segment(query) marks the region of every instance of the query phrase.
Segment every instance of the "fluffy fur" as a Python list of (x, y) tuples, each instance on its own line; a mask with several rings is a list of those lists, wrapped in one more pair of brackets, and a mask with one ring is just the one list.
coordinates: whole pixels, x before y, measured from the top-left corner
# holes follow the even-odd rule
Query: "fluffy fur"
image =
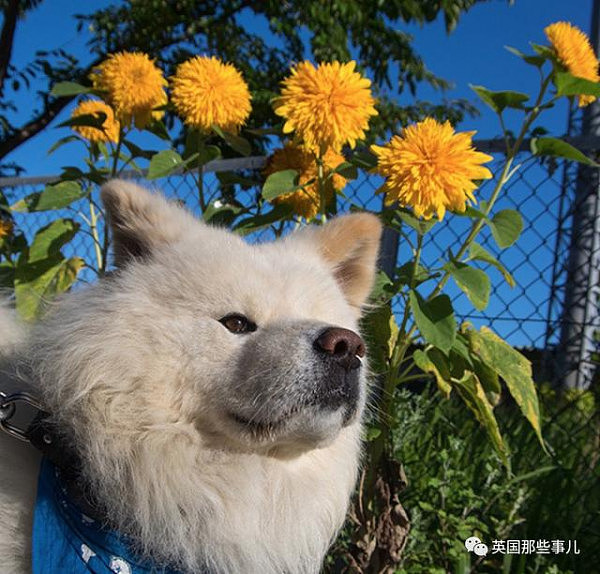
[[(203, 225), (184, 210), (127, 182), (113, 182), (103, 189), (102, 196), (112, 222), (118, 271), (112, 276), (65, 296), (15, 349), (17, 328), (0, 309), (0, 338), (11, 347), (9, 363), (18, 362), (20, 376), (33, 384), (68, 442), (83, 462), (83, 477), (111, 524), (134, 538), (138, 552), (189, 573), (205, 568), (217, 573), (318, 573), (324, 554), (342, 524), (356, 478), (360, 449), (361, 418), (365, 399), (365, 367), (360, 368), (356, 405), (327, 406), (322, 389), (331, 382), (331, 368), (314, 352), (314, 340), (323, 329), (335, 326), (357, 331), (360, 309), (372, 285), (381, 228), (376, 218), (367, 214), (341, 217), (320, 228), (309, 229), (273, 243), (251, 246), (228, 232)], [(6, 572), (25, 573), (37, 455), (0, 436), (0, 564), (11, 566)], [(241, 313), (258, 325), (254, 333), (232, 334), (218, 320), (231, 313)]]

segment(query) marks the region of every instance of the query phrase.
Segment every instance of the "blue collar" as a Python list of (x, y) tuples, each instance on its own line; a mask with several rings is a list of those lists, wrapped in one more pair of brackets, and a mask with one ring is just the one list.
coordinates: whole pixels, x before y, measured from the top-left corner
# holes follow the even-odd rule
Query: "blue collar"
[(127, 538), (107, 529), (103, 525), (82, 513), (69, 497), (56, 468), (45, 456), (41, 464), (35, 508), (32, 544), (32, 574), (59, 573), (82, 574), (179, 574), (175, 570), (155, 566), (136, 557)]

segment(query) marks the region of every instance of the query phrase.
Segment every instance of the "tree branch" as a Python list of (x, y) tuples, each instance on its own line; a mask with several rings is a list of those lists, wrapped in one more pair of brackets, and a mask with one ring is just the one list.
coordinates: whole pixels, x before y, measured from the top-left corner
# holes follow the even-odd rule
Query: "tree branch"
[(4, 84), (7, 74), (12, 54), (15, 30), (19, 13), (19, 0), (10, 0), (4, 11), (4, 22), (0, 38), (0, 99), (3, 94)]
[(42, 130), (72, 101), (73, 97), (63, 97), (47, 103), (42, 112), (8, 137), (0, 140), (0, 161), (17, 147), (34, 136)]

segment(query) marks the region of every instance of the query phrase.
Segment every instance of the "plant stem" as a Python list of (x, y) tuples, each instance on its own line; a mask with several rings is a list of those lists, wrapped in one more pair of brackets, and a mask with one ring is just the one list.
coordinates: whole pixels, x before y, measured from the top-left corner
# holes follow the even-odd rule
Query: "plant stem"
[[(513, 146), (509, 148), (504, 166), (495, 186), (484, 213), (484, 217), (474, 221), (470, 231), (458, 252), (455, 256), (455, 260), (460, 260), (464, 255), (481, 230), (501, 192), (505, 183), (510, 179), (509, 175), (513, 175), (510, 169), (515, 158), (531, 125), (541, 112), (541, 107), (542, 100), (551, 78), (551, 74), (542, 81), (539, 95), (534, 105), (525, 121)], [(432, 292), (426, 300), (429, 301), (439, 294), (451, 276), (449, 271), (445, 271), (437, 286)]]
[(320, 204), (321, 216), (322, 223), (325, 223), (327, 219), (327, 209), (325, 193), (324, 170), (324, 165), (322, 155), (320, 155), (316, 158), (317, 166), (317, 179), (318, 191), (320, 200)]
[(92, 198), (90, 195), (89, 199), (90, 221), (89, 220), (90, 230), (93, 238), (96, 257), (98, 269), (98, 274), (104, 268), (103, 261), (103, 256), (101, 248), (100, 240), (98, 234), (98, 230), (97, 223), (98, 219)]
[[(415, 258), (411, 272), (411, 276), (410, 280), (409, 285), (410, 290), (414, 289), (415, 285), (413, 284), (415, 283), (416, 273), (419, 266), (422, 251), (423, 239), (424, 238), (423, 234), (419, 232), (417, 235), (417, 243), (415, 251)], [(407, 299), (404, 311), (403, 317), (399, 331), (400, 333), (399, 337), (403, 336), (410, 314), (410, 303), (408, 299)]]
[[(108, 260), (109, 240), (109, 233), (108, 224), (105, 213), (103, 213), (104, 220), (103, 231), (103, 237), (101, 253), (101, 262), (98, 271), (98, 275), (101, 276), (105, 274)], [(110, 176), (112, 178), (116, 177), (118, 173), (118, 163), (121, 149), (125, 133), (123, 128), (121, 126), (119, 133), (117, 144), (114, 153)]]
[(203, 160), (202, 162), (204, 147), (205, 140), (203, 132), (198, 131), (198, 195), (199, 203), (202, 214), (206, 211), (207, 205), (205, 199), (204, 191), (203, 170)]
[(113, 178), (117, 176), (118, 161), (120, 156), (121, 147), (123, 142), (124, 130), (121, 128), (119, 132), (119, 135), (116, 148), (114, 153), (113, 160), (110, 177)]

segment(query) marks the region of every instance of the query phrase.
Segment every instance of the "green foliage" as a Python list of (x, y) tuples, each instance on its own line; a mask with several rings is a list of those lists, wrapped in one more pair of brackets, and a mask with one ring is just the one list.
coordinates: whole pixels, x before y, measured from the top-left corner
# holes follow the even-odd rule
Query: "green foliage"
[(470, 329), (466, 330), (466, 334), (469, 340), (472, 351), (486, 365), (501, 377), (506, 384), (510, 393), (523, 413), (534, 429), (542, 446), (545, 446), (542, 437), (538, 399), (533, 381), (531, 363), (520, 353), (488, 329), (483, 326), (480, 332)]
[(487, 221), (495, 241), (500, 248), (505, 248), (509, 247), (517, 241), (523, 229), (523, 222), (522, 217), (519, 212), (509, 209), (497, 212), (492, 219)]
[(151, 180), (167, 176), (180, 169), (184, 166), (184, 161), (180, 155), (176, 151), (170, 150), (165, 150), (157, 153), (151, 158), (147, 174), (147, 178)]
[[(511, 474), (501, 463), (498, 453), (483, 435), (483, 430), (465, 411), (460, 400), (444, 400), (430, 385), (414, 393), (399, 390), (394, 403), (393, 457), (403, 465), (409, 484), (399, 497), (411, 520), (411, 533), (396, 573), (421, 574), (454, 572), (478, 574), (521, 574), (594, 572), (600, 557), (597, 541), (600, 525), (595, 509), (600, 505), (600, 494), (598, 468), (594, 463), (594, 441), (600, 426), (600, 414), (590, 393), (581, 393), (568, 399), (549, 393), (544, 396), (543, 431), (553, 453), (549, 458), (540, 448), (535, 434), (525, 426), (520, 414), (510, 403), (500, 409), (499, 425), (510, 448)], [(503, 554), (489, 555), (481, 562), (465, 551), (464, 540), (473, 535), (478, 536), (491, 547), (491, 541), (512, 539), (577, 540), (581, 555), (534, 554), (513, 557), (512, 562)], [(342, 554), (343, 539), (333, 552)], [(349, 537), (353, 526), (348, 523), (344, 536)], [(580, 406), (592, 402), (592, 409)]]
[(59, 82), (53, 85), (50, 91), (50, 95), (56, 97), (63, 97), (74, 96), (82, 94), (89, 94), (92, 90), (88, 87), (84, 86), (75, 82), (70, 82)]
[(221, 128), (216, 125), (213, 125), (212, 128), (231, 148), (243, 156), (249, 156), (252, 150), (251, 145), (246, 139), (235, 134), (223, 131)]
[(554, 75), (554, 81), (558, 95), (565, 96), (588, 95), (596, 97), (600, 97), (600, 86), (596, 83), (582, 78), (576, 77), (567, 72), (559, 72)]
[(14, 212), (35, 212), (60, 209), (68, 206), (72, 203), (81, 199), (85, 195), (82, 190), (81, 185), (75, 181), (61, 181), (55, 184), (50, 184), (41, 192), (35, 192), (24, 198), (16, 202), (11, 208)]
[(492, 254), (479, 244), (477, 242), (473, 242), (469, 248), (469, 259), (471, 260), (482, 261), (492, 265), (499, 270), (510, 287), (515, 287), (515, 281), (511, 274), (506, 269)]
[(271, 200), (283, 194), (292, 192), (301, 189), (297, 182), (298, 180), (298, 172), (292, 169), (288, 169), (273, 173), (267, 177), (262, 189), (262, 197), (266, 200)]
[(548, 156), (559, 157), (574, 161), (595, 167), (600, 167), (600, 165), (566, 142), (557, 138), (545, 137), (531, 138), (531, 150), (533, 154), (541, 156)]
[(416, 324), (425, 340), (436, 347), (447, 353), (451, 348), (454, 342), (456, 335), (456, 323), (453, 308), (450, 299), (447, 295), (440, 295), (428, 301), (424, 300), (417, 292), (411, 290), (409, 293), (410, 301)]
[[(370, 350), (370, 366), (378, 377), (379, 417), (367, 431), (368, 449), (358, 506), (361, 516), (360, 531), (348, 535), (345, 550), (364, 571), (374, 571), (385, 562), (400, 563), (399, 541), (381, 544), (382, 533), (401, 531), (396, 493), (403, 483), (396, 458), (400, 457), (417, 478), (411, 510), (415, 528), (401, 572), (466, 572), (498, 565), (508, 574), (513, 566), (494, 557), (474, 562), (464, 549), (463, 540), (474, 534), (499, 537), (513, 532), (530, 493), (522, 486), (554, 473), (557, 458), (547, 435), (529, 360), (488, 329), (457, 324), (451, 299), (443, 290), (452, 279), (477, 310), (486, 309), (492, 292), (486, 266), (493, 266), (511, 287), (516, 281), (499, 260), (476, 240), (486, 225), (500, 250), (517, 243), (524, 226), (518, 210), (495, 210), (505, 185), (518, 169), (513, 164), (528, 137), (533, 155), (560, 157), (596, 166), (595, 162), (568, 144), (532, 128), (539, 115), (560, 97), (595, 93), (598, 89), (565, 74), (550, 48), (533, 45), (534, 56), (510, 50), (541, 73), (542, 80), (537, 97), (509, 90), (495, 91), (472, 85), (481, 100), (499, 115), (506, 148), (504, 162), (488, 198), (478, 198), (478, 208), (453, 205), (459, 217), (470, 219), (470, 229), (440, 262), (422, 262), (423, 247), (434, 238), (439, 220), (417, 217), (411, 205), (384, 206), (379, 217), (409, 245), (413, 255), (390, 276), (378, 274), (371, 307), (361, 326)], [(377, 156), (365, 149), (350, 154), (325, 178), (322, 157), (315, 158), (316, 177), (299, 186), (302, 175), (297, 169), (286, 169), (262, 178), (260, 172), (219, 173), (219, 194), (206, 197), (203, 179), (206, 164), (212, 160), (260, 151), (266, 137), (293, 138), (294, 134), (283, 135), (279, 118), (273, 116), (271, 101), (288, 69), (288, 60), (303, 60), (305, 33), (316, 60), (349, 59), (351, 46), (359, 55), (357, 64), (372, 75), (380, 113), (369, 134), (372, 139), (423, 113), (440, 119), (451, 112), (419, 102), (403, 109), (384, 91), (394, 75), (393, 62), (400, 62), (399, 91), (425, 80), (440, 88), (445, 83), (428, 72), (411, 47), (411, 39), (395, 26), (398, 22), (429, 22), (443, 12), (449, 30), (474, 0), (412, 2), (400, 0), (379, 4), (366, 0), (351, 3), (335, 0), (326, 6), (321, 1), (204, 3), (155, 1), (116, 3), (80, 20), (93, 25), (95, 36), (90, 46), (101, 56), (124, 46), (154, 55), (167, 71), (204, 46), (239, 68), (253, 91), (253, 114), (243, 135), (225, 132), (215, 124), (208, 134), (189, 129), (176, 138), (168, 105), (165, 123), (156, 120), (145, 129), (163, 140), (162, 150), (147, 150), (130, 141), (131, 129), (123, 126), (117, 143), (83, 143), (88, 153), (84, 168), (65, 166), (59, 181), (9, 206), (0, 193), (2, 215), (72, 208), (93, 240), (95, 263), (63, 255), (63, 247), (80, 232), (80, 223), (61, 217), (38, 231), (30, 245), (17, 230), (0, 243), (0, 285), (14, 288), (16, 307), (28, 321), (41, 315), (46, 301), (70, 288), (84, 264), (101, 276), (106, 272), (110, 242), (104, 213), (98, 201), (98, 186), (132, 168), (152, 180), (183, 172), (195, 179), (202, 219), (244, 235), (268, 228), (278, 237), (289, 222), (304, 223), (291, 206), (271, 201), (310, 185), (322, 191), (328, 178), (338, 175), (352, 179), (377, 167)], [(71, 77), (59, 77), (48, 103), (60, 107), (73, 97), (89, 92), (73, 68)], [(242, 9), (267, 21), (274, 36), (283, 41), (283, 49), (272, 46), (236, 18)], [(403, 394), (404, 383), (420, 384), (435, 379), (436, 395), (427, 385), (423, 401)], [(103, 115), (87, 115), (64, 121), (61, 126), (102, 126)], [(314, 218), (317, 225), (338, 212), (337, 194)], [(502, 115), (506, 108), (523, 119), (515, 131), (509, 131)], [(404, 432), (404, 416), (422, 429), (411, 445), (406, 440), (415, 429)], [(425, 442), (422, 428), (435, 428), (434, 447)], [(252, 202), (243, 202), (238, 196), (239, 189), (254, 190)], [(520, 456), (528, 448), (531, 460), (545, 461), (532, 468)], [(415, 413), (405, 413), (400, 399), (413, 404)], [(56, 142), (52, 149), (75, 140), (71, 135)], [(520, 435), (535, 437), (533, 443), (519, 444)], [(508, 424), (503, 424), (502, 411), (509, 411)], [(467, 110), (459, 105), (454, 120)], [(6, 141), (16, 141), (13, 130)], [(470, 452), (465, 459), (459, 449)]]
[(54, 296), (67, 290), (74, 282), (84, 263), (83, 259), (76, 257), (66, 259), (60, 251), (63, 246), (72, 239), (79, 228), (79, 224), (69, 219), (56, 219), (51, 223), (39, 230), (36, 234), (30, 245), (21, 252), (14, 268), (14, 284), (16, 307), (22, 317), (26, 320), (32, 320), (39, 316), (45, 304)]
[[(90, 92), (87, 85), (89, 73), (107, 54), (125, 50), (146, 52), (156, 59), (170, 76), (177, 64), (195, 54), (208, 52), (234, 64), (242, 72), (254, 94), (251, 126), (259, 127), (276, 123), (270, 104), (291, 61), (301, 61), (308, 51), (317, 61), (348, 60), (357, 51), (360, 66), (373, 78), (379, 101), (380, 114), (373, 126), (372, 137), (413, 121), (425, 113), (458, 121), (466, 114), (473, 114), (475, 109), (463, 100), (435, 106), (423, 101), (400, 107), (390, 89), (395, 84), (398, 94), (408, 89), (413, 95), (419, 82), (426, 82), (439, 89), (449, 85), (430, 71), (414, 48), (412, 36), (401, 29), (407, 24), (432, 22), (443, 15), (448, 33), (455, 27), (461, 15), (481, 0), (448, 0), (442, 3), (431, 1), (391, 0), (382, 5), (365, 0), (349, 3), (344, 0), (336, 0), (325, 5), (319, 0), (289, 2), (221, 0), (199, 3), (194, 0), (138, 2), (130, 1), (114, 2), (90, 14), (76, 16), (78, 30), (91, 32), (90, 47), (94, 60), (83, 64), (62, 48), (39, 47), (32, 62), (18, 69), (11, 64), (13, 34), (3, 34), (2, 52), (7, 57), (0, 59), (0, 94), (0, 159), (47, 126), (50, 120), (76, 96)], [(32, 80), (47, 82), (49, 88), (40, 90), (40, 107), (22, 125), (14, 125), (6, 111), (13, 108), (20, 92), (33, 89)], [(12, 3), (6, 15), (7, 29), (18, 30), (18, 11), (24, 14), (40, 2)], [(250, 153), (249, 144), (234, 134), (225, 134), (224, 138), (234, 150), (245, 155)], [(257, 31), (256, 21), (267, 23), (274, 42)], [(260, 151), (265, 143), (258, 138), (251, 144)], [(173, 119), (167, 109), (169, 126)]]
[(413, 354), (413, 358), (415, 365), (423, 371), (434, 375), (439, 391), (448, 399), (452, 390), (451, 379), (451, 369), (447, 359), (437, 348), (430, 348), (425, 351), (415, 350)]
[(495, 112), (500, 113), (506, 108), (523, 109), (525, 104), (529, 99), (529, 95), (520, 92), (510, 91), (492, 91), (482, 86), (470, 85), (471, 89), (479, 96), (481, 100)]
[(484, 271), (472, 267), (464, 263), (452, 261), (449, 261), (444, 267), (451, 275), (458, 286), (467, 296), (476, 309), (480, 310), (484, 310), (488, 305), (491, 288), (491, 283), (489, 277)]

